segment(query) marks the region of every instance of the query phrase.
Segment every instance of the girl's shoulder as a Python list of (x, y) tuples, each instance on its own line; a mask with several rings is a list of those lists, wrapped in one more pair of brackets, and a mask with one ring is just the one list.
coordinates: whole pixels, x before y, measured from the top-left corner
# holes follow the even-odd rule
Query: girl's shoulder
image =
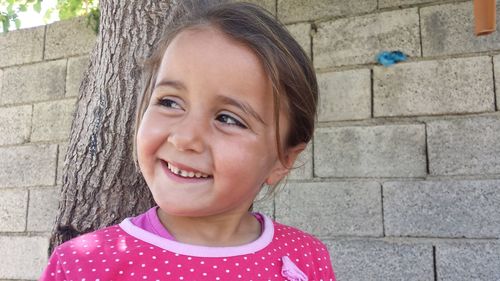
[(67, 241), (55, 248), (54, 253), (52, 254), (59, 255), (69, 253), (73, 255), (91, 256), (95, 254), (102, 255), (107, 251), (119, 248), (121, 244), (126, 244), (126, 240), (130, 239), (129, 235), (121, 229), (119, 225), (117, 224), (84, 234)]

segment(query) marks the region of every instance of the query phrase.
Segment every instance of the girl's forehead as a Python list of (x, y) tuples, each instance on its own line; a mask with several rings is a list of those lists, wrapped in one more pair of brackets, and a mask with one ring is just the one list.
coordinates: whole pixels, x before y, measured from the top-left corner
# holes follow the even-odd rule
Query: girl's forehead
[(218, 80), (226, 85), (236, 85), (256, 87), (265, 87), (266, 91), (272, 88), (270, 79), (260, 59), (251, 48), (242, 43), (231, 38), (217, 29), (209, 26), (204, 26), (195, 29), (191, 28), (180, 32), (172, 41), (166, 49), (162, 59), (158, 75), (158, 79), (163, 76), (182, 75), (186, 77), (191, 77), (204, 80)]

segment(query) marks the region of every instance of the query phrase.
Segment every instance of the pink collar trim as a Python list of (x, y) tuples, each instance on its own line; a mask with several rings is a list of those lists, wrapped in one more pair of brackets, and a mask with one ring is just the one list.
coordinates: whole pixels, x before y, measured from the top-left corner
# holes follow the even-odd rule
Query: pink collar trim
[(229, 257), (255, 253), (265, 248), (272, 242), (274, 234), (274, 225), (270, 218), (262, 214), (260, 214), (264, 220), (263, 230), (264, 230), (258, 239), (245, 245), (228, 247), (210, 247), (187, 244), (164, 238), (149, 232), (138, 227), (132, 223), (130, 217), (123, 220), (119, 225), (125, 232), (132, 236), (159, 247), (166, 250), (179, 254), (196, 257)]

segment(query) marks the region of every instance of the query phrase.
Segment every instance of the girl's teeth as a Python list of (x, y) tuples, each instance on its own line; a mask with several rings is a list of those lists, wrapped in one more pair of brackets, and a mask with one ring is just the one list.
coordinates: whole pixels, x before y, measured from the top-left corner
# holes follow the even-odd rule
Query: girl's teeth
[(189, 177), (206, 178), (209, 176), (198, 172), (188, 172), (180, 169), (176, 167), (169, 163), (167, 163), (167, 165), (168, 169), (172, 171), (175, 174), (179, 175), (183, 177)]

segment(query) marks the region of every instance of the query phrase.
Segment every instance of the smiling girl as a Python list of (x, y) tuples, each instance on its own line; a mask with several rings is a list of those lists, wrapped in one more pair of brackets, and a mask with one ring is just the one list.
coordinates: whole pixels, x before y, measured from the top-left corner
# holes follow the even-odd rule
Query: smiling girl
[(251, 4), (233, 3), (220, 5), (198, 14), (188, 15), (167, 33), (145, 67), (145, 88), (139, 99), (135, 148), (138, 164), (157, 205), (141, 216), (126, 219), (120, 224), (78, 237), (63, 244), (55, 250), (41, 280), (335, 280), (327, 248), (317, 239), (297, 229), (274, 222), (265, 215), (248, 211), (264, 185), (275, 187), (288, 173), (297, 157), (312, 137), (318, 96), (314, 69), (304, 52), (283, 26), (264, 10)]

